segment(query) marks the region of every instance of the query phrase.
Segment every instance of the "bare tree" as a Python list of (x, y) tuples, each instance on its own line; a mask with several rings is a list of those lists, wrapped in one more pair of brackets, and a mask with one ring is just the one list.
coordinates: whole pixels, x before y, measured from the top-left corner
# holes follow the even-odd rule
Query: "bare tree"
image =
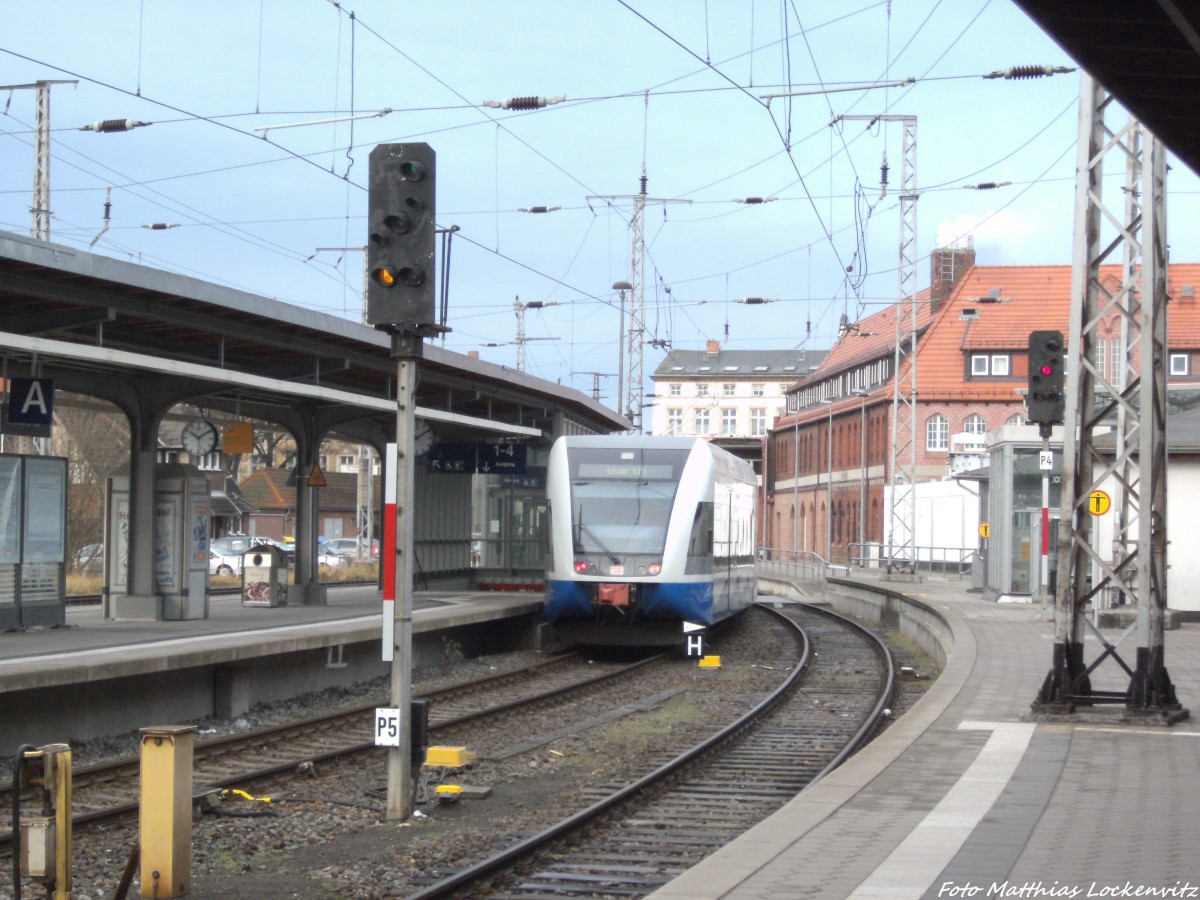
[(68, 459), (67, 524), (67, 559), (71, 560), (82, 546), (102, 542), (104, 527), (104, 508), (107, 479), (128, 462), (130, 443), (129, 426), (124, 416), (112, 405), (77, 395), (60, 394), (56, 399), (52, 452)]

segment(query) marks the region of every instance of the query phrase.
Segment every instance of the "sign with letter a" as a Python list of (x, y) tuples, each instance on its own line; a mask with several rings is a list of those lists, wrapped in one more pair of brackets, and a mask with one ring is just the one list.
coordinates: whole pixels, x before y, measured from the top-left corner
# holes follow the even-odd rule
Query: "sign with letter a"
[(9, 401), (5, 409), (4, 430), (11, 434), (38, 437), (49, 436), (53, 420), (54, 384), (53, 379), (23, 378), (12, 378), (9, 382)]
[(53, 379), (12, 378), (10, 382), (9, 421), (16, 424), (35, 425), (48, 425), (52, 424), (54, 391)]

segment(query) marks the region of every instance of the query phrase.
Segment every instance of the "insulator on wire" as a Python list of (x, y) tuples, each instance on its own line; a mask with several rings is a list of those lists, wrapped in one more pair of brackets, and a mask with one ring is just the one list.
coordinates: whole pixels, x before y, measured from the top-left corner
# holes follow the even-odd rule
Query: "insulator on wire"
[(640, 182), (640, 194), (647, 194), (648, 176), (642, 175), (639, 180)]
[(999, 70), (983, 76), (986, 80), (999, 78), (1011, 80), (1018, 80), (1044, 77), (1056, 74), (1062, 74), (1072, 72), (1073, 68), (1057, 66), (1041, 65), (1025, 65)]
[(996, 189), (1000, 187), (1008, 186), (1012, 183), (1008, 181), (1002, 182), (985, 182), (973, 185), (964, 185), (964, 189), (983, 190), (989, 190)]
[(131, 130), (135, 128), (147, 126), (152, 124), (148, 122), (125, 119), (109, 119), (83, 126), (78, 130), (100, 132), (105, 133), (122, 132)]
[(885, 162), (881, 164), (880, 171), (880, 181), (881, 187), (886, 188), (888, 184), (888, 180), (889, 168), (888, 164)]
[(563, 95), (555, 97), (527, 96), (507, 99), (503, 101), (487, 101), (481, 104), (485, 107), (512, 110), (532, 110), (563, 102), (567, 98)]

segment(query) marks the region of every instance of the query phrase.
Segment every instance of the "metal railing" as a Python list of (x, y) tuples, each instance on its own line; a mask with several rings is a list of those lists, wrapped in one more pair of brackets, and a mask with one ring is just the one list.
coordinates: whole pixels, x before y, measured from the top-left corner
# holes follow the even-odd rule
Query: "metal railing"
[[(774, 577), (788, 580), (824, 582), (830, 574), (837, 574), (829, 562), (813, 551), (798, 551), (781, 548), (759, 548), (755, 570), (760, 577)], [(842, 574), (848, 574), (848, 567), (842, 566)]]
[[(876, 543), (856, 543), (843, 547), (834, 547), (830, 560), (813, 551), (800, 551), (784, 548), (760, 548), (757, 557), (759, 574), (767, 577), (774, 576), (822, 582), (829, 577), (845, 577), (856, 571), (885, 571), (888, 561), (887, 546)], [(915, 550), (916, 556), (915, 568), (918, 573), (937, 574), (962, 578), (970, 577), (977, 552), (975, 548), (917, 546)]]
[[(924, 546), (918, 545), (913, 548), (916, 558), (912, 565), (917, 573), (935, 574), (965, 578), (971, 575), (978, 548), (974, 547)], [(835, 551), (835, 561), (844, 560), (849, 567), (861, 569), (886, 569), (889, 558), (889, 548), (886, 544), (854, 542), (844, 548), (834, 548), (844, 554), (840, 558)]]

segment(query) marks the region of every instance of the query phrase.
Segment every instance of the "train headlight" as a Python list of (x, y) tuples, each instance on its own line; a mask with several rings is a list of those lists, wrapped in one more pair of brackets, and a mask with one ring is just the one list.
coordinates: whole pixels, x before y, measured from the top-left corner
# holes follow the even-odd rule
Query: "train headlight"
[(588, 563), (584, 560), (577, 560), (575, 563), (574, 568), (577, 574), (586, 574), (588, 570)]
[(661, 570), (661, 564), (657, 563), (652, 563), (647, 566), (647, 573), (652, 576), (656, 576), (660, 574)]

